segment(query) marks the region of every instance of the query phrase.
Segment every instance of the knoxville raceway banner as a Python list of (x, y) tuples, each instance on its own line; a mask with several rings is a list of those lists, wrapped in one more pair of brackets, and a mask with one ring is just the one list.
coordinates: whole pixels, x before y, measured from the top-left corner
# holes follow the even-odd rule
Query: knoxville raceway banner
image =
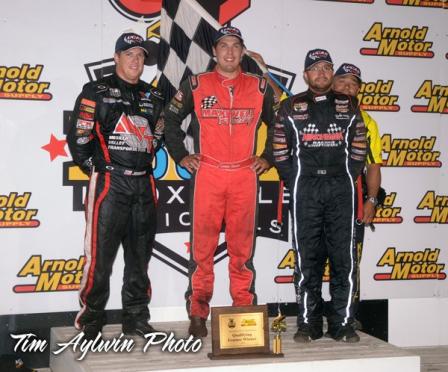
[[(241, 28), (248, 48), (262, 54), (270, 69), (294, 94), (306, 89), (302, 76), (305, 53), (312, 48), (324, 48), (330, 51), (336, 66), (347, 61), (361, 67), (364, 82), (359, 97), (362, 106), (378, 122), (383, 144), (382, 184), (388, 193), (384, 206), (377, 211), (374, 233), (367, 229), (361, 267), (361, 299), (447, 297), (448, 227), (448, 42), (446, 30), (448, 11), (446, 1), (402, 0), (317, 1), (302, 0), (198, 1), (217, 20)], [(87, 179), (72, 162), (65, 139), (75, 100), (84, 83), (98, 78), (100, 70), (113, 71), (113, 53), (115, 41), (124, 30), (132, 29), (156, 43), (159, 38), (161, 1), (92, 0), (34, 1), (17, 0), (3, 4), (0, 20), (0, 125), (2, 136), (0, 151), (0, 249), (1, 253), (0, 270), (2, 281), (0, 315), (79, 310), (77, 291), (82, 276), (85, 217), (82, 211)], [(149, 270), (153, 290), (152, 309), (183, 308), (189, 250), (189, 231), (188, 173), (173, 162), (165, 149), (161, 149), (154, 164), (159, 198), (159, 222), (157, 240)], [(292, 278), (294, 259), (287, 213), (288, 191), (284, 194), (284, 226), (277, 225), (278, 174), (273, 169), (261, 177), (258, 237), (254, 262), (257, 271), (256, 288), (260, 303), (295, 302)], [(213, 305), (230, 305), (225, 239), (223, 233), (215, 257), (216, 283)], [(119, 253), (113, 271), (109, 309), (119, 309), (123, 260)], [(152, 82), (157, 70), (154, 65), (145, 67), (143, 79)]]

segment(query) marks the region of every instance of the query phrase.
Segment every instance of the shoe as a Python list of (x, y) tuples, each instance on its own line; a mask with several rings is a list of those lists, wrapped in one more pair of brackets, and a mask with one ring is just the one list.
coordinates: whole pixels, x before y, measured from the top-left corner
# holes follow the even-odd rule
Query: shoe
[(299, 326), (293, 338), (295, 342), (300, 343), (307, 343), (313, 340), (315, 340), (321, 338), (323, 334), (322, 329), (313, 328), (308, 326), (300, 325), (302, 326)]
[(148, 322), (147, 320), (136, 320), (134, 321), (128, 321), (122, 324), (122, 332), (126, 335), (138, 335), (144, 338), (146, 334), (153, 333), (158, 331), (151, 326)]
[(86, 340), (95, 340), (97, 337), (99, 333), (100, 335), (99, 341), (100, 340), (102, 339), (101, 335), (102, 329), (102, 325), (100, 325), (96, 323), (92, 323), (84, 325), (83, 330), (84, 334), (83, 339)]
[(190, 325), (188, 331), (189, 334), (194, 336), (195, 337), (206, 337), (208, 333), (208, 331), (206, 327), (206, 319), (196, 316), (191, 316), (190, 319)]
[(347, 326), (330, 327), (328, 333), (330, 337), (337, 341), (340, 341), (350, 343), (356, 343), (360, 341), (360, 337), (359, 336), (351, 325), (345, 325)]
[(356, 331), (361, 331), (363, 328), (362, 324), (358, 319), (354, 319), (353, 323), (352, 324), (353, 329)]

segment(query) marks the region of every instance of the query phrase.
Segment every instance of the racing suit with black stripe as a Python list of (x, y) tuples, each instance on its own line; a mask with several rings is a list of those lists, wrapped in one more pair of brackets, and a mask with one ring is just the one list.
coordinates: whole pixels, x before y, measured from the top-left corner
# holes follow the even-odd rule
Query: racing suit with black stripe
[[(293, 243), (296, 254), (295, 282), (299, 307), (298, 327), (309, 327), (318, 338), (322, 331), (322, 320), (323, 304), (321, 296), (322, 278), (326, 260), (328, 256), (333, 271), (330, 283), (331, 300), (335, 313), (329, 321), (329, 325), (335, 327), (343, 327), (352, 319), (353, 295), (356, 291), (356, 248), (354, 244), (354, 218), (355, 188), (354, 183), (364, 164), (366, 151), (365, 127), (360, 116), (355, 99), (331, 91), (323, 95), (315, 95), (309, 90), (283, 101), (277, 115), (273, 146), (275, 163), (282, 179), (286, 181), (291, 194), (290, 209), (292, 220)], [(327, 238), (327, 246), (321, 243), (321, 238), (324, 231)]]
[(133, 84), (128, 83), (115, 74), (85, 85), (75, 104), (67, 140), (74, 162), (90, 176), (88, 191), (85, 204), (86, 216), (86, 229), (84, 247), (86, 259), (79, 295), (81, 309), (75, 320), (75, 326), (80, 330), (87, 324), (95, 324), (101, 327), (105, 321), (104, 311), (109, 295), (109, 282), (114, 260), (121, 242), (123, 247), (125, 264), (122, 289), (123, 323), (130, 324), (136, 320), (147, 321), (149, 317), (148, 305), (150, 300), (151, 290), (147, 267), (151, 256), (156, 228), (156, 201), (154, 180), (152, 174), (152, 161), (155, 149), (163, 131), (163, 120), (156, 121), (163, 109), (162, 98), (159, 92), (143, 81)]
[(193, 175), (190, 185), (190, 209), (191, 221), (189, 279), (189, 286), (186, 293), (187, 309), (189, 315), (207, 319), (209, 312), (209, 303), (213, 295), (214, 272), (214, 257), (223, 221), (225, 221), (225, 231), (229, 261), (230, 291), (235, 307), (257, 303), (254, 286), (255, 274), (252, 260), (254, 252), (257, 214), (258, 176), (252, 168), (256, 149), (257, 132), (262, 120), (268, 127), (266, 145), (262, 157), (272, 164), (272, 142), (274, 113), (273, 109), (274, 101), (272, 89), (263, 78), (247, 73), (239, 73), (236, 78), (228, 79), (214, 71), (193, 76), (183, 82), (175, 96), (165, 110), (165, 141), (171, 155), (178, 164), (188, 153), (182, 141), (185, 136), (180, 127), (182, 121), (188, 114), (192, 114), (191, 126), (194, 139), (194, 152), (200, 155), (200, 165)]

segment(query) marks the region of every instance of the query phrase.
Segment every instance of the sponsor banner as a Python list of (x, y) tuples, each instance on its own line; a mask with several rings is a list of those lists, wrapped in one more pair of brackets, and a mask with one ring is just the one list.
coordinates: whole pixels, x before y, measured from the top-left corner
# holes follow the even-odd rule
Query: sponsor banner
[(447, 0), (386, 0), (386, 4), (390, 5), (405, 6), (416, 7), (437, 8), (448, 9), (448, 7)]
[[(277, 266), (277, 270), (285, 270), (293, 272), (295, 267), (295, 257), (296, 257), (294, 249), (289, 249), (283, 257)], [(289, 284), (294, 283), (294, 274), (284, 274), (282, 275), (277, 275), (274, 279), (275, 283), (280, 284)], [(322, 279), (322, 282), (325, 283), (330, 281), (330, 264), (328, 258), (325, 263), (324, 271)]]
[(383, 161), (383, 167), (406, 167), (429, 168), (440, 168), (443, 163), (439, 160), (442, 152), (434, 150), (437, 139), (434, 135), (430, 137), (422, 136), (419, 138), (393, 138), (391, 134), (385, 133), (382, 137)]
[(18, 294), (25, 293), (58, 292), (63, 291), (75, 291), (79, 289), (81, 281), (83, 267), (85, 263), (85, 257), (81, 256), (77, 259), (42, 259), (42, 255), (34, 255), (29, 257), (23, 266), (17, 274), (17, 278), (26, 278), (30, 282), (26, 284), (18, 284), (13, 287), (13, 291)]
[(336, 2), (351, 3), (368, 4), (372, 4), (376, 1), (374, 0), (320, 0), (323, 1), (331, 1)]
[(446, 280), (445, 263), (441, 262), (439, 258), (440, 252), (438, 248), (432, 249), (428, 248), (417, 251), (413, 250), (405, 251), (399, 251), (394, 247), (388, 247), (377, 263), (377, 267), (387, 268), (387, 272), (376, 273), (373, 280), (380, 281), (421, 280)]
[(392, 192), (386, 196), (384, 201), (381, 206), (377, 207), (375, 215), (373, 222), (375, 224), (401, 224), (403, 221), (401, 214), (402, 207), (395, 205), (397, 194), (396, 192)]
[(432, 50), (433, 42), (426, 39), (429, 28), (428, 26), (423, 26), (419, 27), (414, 25), (408, 28), (392, 27), (384, 27), (382, 22), (375, 22), (366, 33), (363, 39), (365, 41), (372, 41), (377, 43), (376, 48), (360, 48), (361, 55), (372, 56), (408, 57), (413, 58), (434, 58), (434, 53)]
[[(295, 94), (307, 89), (301, 76), (306, 52), (316, 46), (329, 50), (336, 65), (345, 62), (357, 64), (365, 78), (358, 97), (362, 108), (377, 115), (383, 148), (382, 184), (387, 192), (386, 199), (374, 216), (375, 234), (367, 228), (361, 269), (362, 297), (370, 299), (448, 296), (442, 279), (409, 280), (415, 274), (443, 275), (448, 252), (444, 245), (448, 214), (446, 196), (447, 183), (446, 122), (448, 86), (447, 65), (448, 55), (444, 40), (447, 12), (441, 9), (446, 1), (391, 0), (377, 1), (372, 0), (292, 2), (222, 1), (197, 0), (215, 19), (241, 28), (248, 49), (259, 52), (279, 81)], [(4, 136), (0, 152), (2, 163), (2, 181), (0, 185), (0, 247), (6, 255), (0, 267), (7, 292), (2, 298), (5, 314), (78, 310), (77, 290), (82, 273), (85, 220), (84, 209), (88, 178), (72, 161), (65, 139), (74, 103), (84, 84), (114, 72), (113, 52), (116, 38), (124, 30), (133, 29), (150, 41), (158, 42), (160, 38), (160, 1), (107, 0), (104, 7), (91, 7), (87, 0), (48, 4), (18, 0), (3, 7), (0, 29), (6, 37), (0, 39), (3, 54), (0, 69), (0, 126)], [(159, 201), (158, 232), (149, 271), (153, 288), (152, 307), (184, 306), (183, 294), (187, 285), (189, 250), (189, 173), (173, 162), (163, 147), (157, 154), (153, 164)], [(271, 170), (260, 178), (258, 235), (254, 258), (257, 273), (256, 290), (260, 302), (289, 302), (294, 300), (293, 276), (294, 262), (288, 215), (288, 189), (283, 197), (282, 224), (277, 221), (279, 185), (276, 170)], [(220, 305), (231, 303), (228, 287), (227, 249), (223, 227), (214, 258), (216, 276), (214, 302)], [(239, 106), (234, 112), (216, 111), (211, 97), (204, 105), (204, 113), (220, 117), (222, 121), (244, 124), (252, 113)], [(119, 252), (111, 281), (110, 309), (121, 307), (122, 256)], [(93, 123), (91, 106), (86, 101), (81, 108), (82, 117), (75, 121), (80, 130), (90, 130)], [(320, 14), (325, 20), (320, 34), (308, 33), (314, 27), (312, 17), (300, 21), (293, 14)], [(148, 134), (124, 121), (120, 134), (134, 135), (141, 141)], [(24, 23), (15, 17), (24, 7), (41, 18)], [(155, 79), (154, 64), (145, 67), (144, 81), (151, 82)], [(308, 35), (308, 45), (297, 45), (296, 35)], [(340, 133), (325, 133), (327, 141), (340, 140)], [(16, 48), (32, 35), (33, 43), (23, 48)], [(390, 275), (401, 280), (379, 279), (376, 274)], [(70, 19), (50, 15), (70, 11)], [(54, 25), (51, 29), (38, 27), (37, 21)], [(57, 47), (45, 50), (42, 40)], [(328, 281), (330, 273), (326, 265), (323, 281)], [(257, 140), (257, 147), (262, 146), (264, 137)], [(72, 36), (74, 24), (79, 32)], [(309, 140), (317, 140), (308, 132)], [(345, 45), (355, 45), (354, 51)], [(98, 19), (104, 20), (99, 28)]]
[(384, 81), (382, 80), (378, 80), (375, 82), (363, 82), (361, 85), (360, 90), (357, 96), (360, 106), (363, 110), (370, 111), (385, 111), (396, 112), (400, 110), (398, 103), (399, 96), (391, 94), (392, 89), (394, 82), (393, 80)]
[(417, 206), (417, 210), (426, 210), (430, 215), (421, 216), (417, 216), (414, 218), (414, 222), (420, 224), (448, 224), (448, 195), (438, 195), (433, 191), (427, 191), (423, 197), (422, 197)]
[(18, 194), (17, 192), (12, 192), (7, 195), (0, 195), (0, 228), (35, 228), (39, 226), (40, 222), (36, 217), (38, 213), (38, 209), (27, 208), (32, 194), (31, 192), (26, 192), (22, 194)]
[(34, 67), (29, 64), (23, 64), (20, 66), (0, 66), (0, 99), (27, 100), (47, 101), (52, 99), (52, 94), (48, 90), (50, 86), (50, 82), (39, 81), (44, 67), (43, 65), (35, 65)]
[(420, 86), (414, 96), (415, 99), (420, 99), (427, 100), (427, 105), (414, 105), (410, 108), (412, 112), (421, 113), (429, 113), (444, 114), (448, 114), (448, 85), (442, 86), (444, 85), (435, 84), (430, 80), (425, 80)]

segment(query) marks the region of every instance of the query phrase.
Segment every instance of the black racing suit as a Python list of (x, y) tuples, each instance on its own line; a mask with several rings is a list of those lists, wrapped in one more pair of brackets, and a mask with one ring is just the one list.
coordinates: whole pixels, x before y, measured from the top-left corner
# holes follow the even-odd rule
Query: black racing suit
[[(366, 150), (365, 127), (359, 115), (356, 102), (348, 96), (336, 94), (331, 91), (325, 95), (316, 96), (309, 90), (283, 101), (277, 116), (273, 146), (275, 163), (282, 179), (286, 181), (291, 194), (290, 209), (293, 223), (292, 227), (293, 243), (296, 253), (295, 282), (299, 306), (298, 327), (308, 327), (317, 334), (322, 333), (322, 313), (323, 309), (321, 295), (322, 279), (326, 257), (330, 260), (332, 271), (330, 283), (331, 304), (334, 309), (334, 315), (329, 321), (330, 327), (344, 327), (352, 316), (353, 295), (356, 291), (356, 248), (354, 244), (354, 181), (364, 165)], [(328, 241), (327, 250), (320, 240), (324, 230)]]
[(109, 281), (114, 260), (120, 244), (123, 245), (125, 264), (122, 289), (123, 323), (149, 319), (148, 305), (150, 300), (151, 291), (147, 268), (151, 256), (156, 227), (156, 201), (154, 180), (152, 174), (152, 160), (163, 130), (163, 120), (156, 121), (162, 109), (161, 94), (142, 80), (135, 84), (129, 84), (115, 74), (85, 85), (75, 104), (71, 126), (67, 139), (74, 162), (90, 176), (87, 198), (85, 203), (86, 215), (86, 230), (84, 247), (86, 259), (79, 295), (81, 308), (74, 325), (81, 330), (85, 324), (104, 324), (104, 311), (109, 295)]

